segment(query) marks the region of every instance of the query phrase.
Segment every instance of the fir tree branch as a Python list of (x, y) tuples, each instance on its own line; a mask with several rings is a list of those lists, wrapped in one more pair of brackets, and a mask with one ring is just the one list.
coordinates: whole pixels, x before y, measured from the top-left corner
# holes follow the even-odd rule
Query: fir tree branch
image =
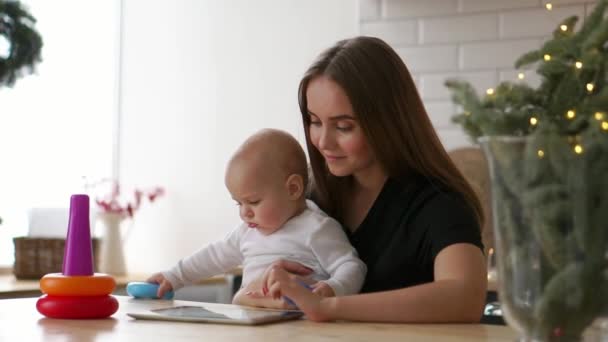
[(9, 53), (7, 58), (0, 57), (0, 87), (5, 86), (12, 87), (18, 78), (34, 71), (35, 65), (41, 61), (41, 57), (42, 39), (34, 27), (36, 20), (22, 5), (19, 1), (10, 1), (0, 0), (0, 35), (5, 37), (9, 44)]

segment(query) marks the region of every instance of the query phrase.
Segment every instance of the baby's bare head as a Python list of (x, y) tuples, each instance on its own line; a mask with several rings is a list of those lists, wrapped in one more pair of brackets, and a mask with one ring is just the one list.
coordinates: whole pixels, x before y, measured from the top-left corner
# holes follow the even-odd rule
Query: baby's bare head
[(264, 129), (257, 132), (244, 141), (244, 143), (239, 147), (230, 160), (226, 172), (226, 184), (236, 181), (235, 177), (243, 180), (248, 179), (255, 179), (255, 182), (264, 184), (279, 183), (283, 185), (290, 175), (300, 175), (305, 190), (308, 179), (308, 172), (306, 156), (300, 144), (293, 136), (286, 132), (275, 129)]

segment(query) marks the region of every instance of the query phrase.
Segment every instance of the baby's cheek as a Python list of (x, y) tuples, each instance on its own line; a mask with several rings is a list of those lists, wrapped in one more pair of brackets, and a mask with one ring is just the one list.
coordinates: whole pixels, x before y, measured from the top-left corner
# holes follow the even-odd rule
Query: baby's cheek
[(268, 208), (270, 209), (264, 209), (261, 213), (261, 217), (262, 217), (265, 224), (265, 225), (274, 227), (279, 225), (281, 220), (281, 212), (275, 208), (274, 209)]
[(283, 220), (284, 221), (286, 218), (281, 214), (284, 214), (279, 211), (276, 211), (270, 214), (270, 221), (271, 221), (273, 226), (278, 227), (284, 224)]

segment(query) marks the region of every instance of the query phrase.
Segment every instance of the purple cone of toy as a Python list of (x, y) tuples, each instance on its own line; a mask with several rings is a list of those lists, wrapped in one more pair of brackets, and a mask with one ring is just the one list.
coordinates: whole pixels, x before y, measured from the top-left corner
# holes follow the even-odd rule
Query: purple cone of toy
[(63, 265), (63, 274), (67, 276), (88, 276), (94, 274), (92, 246), (89, 215), (89, 196), (82, 194), (76, 194), (71, 196), (68, 228), (64, 252)]

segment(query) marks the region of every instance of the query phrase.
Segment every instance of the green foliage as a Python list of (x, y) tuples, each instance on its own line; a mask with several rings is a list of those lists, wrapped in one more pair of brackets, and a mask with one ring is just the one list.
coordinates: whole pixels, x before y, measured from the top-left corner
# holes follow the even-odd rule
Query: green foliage
[(571, 17), (564, 19), (553, 32), (553, 36), (538, 49), (522, 55), (515, 63), (516, 68), (534, 67), (542, 82), (536, 89), (520, 83), (503, 82), (492, 92), (479, 96), (468, 82), (456, 80), (445, 81), (454, 101), (463, 111), (452, 118), (475, 141), (480, 141), (491, 167), (494, 226), (498, 257), (501, 300), (510, 316), (528, 337), (545, 341), (577, 341), (588, 325), (608, 308), (608, 263), (605, 258), (608, 248), (608, 176), (608, 48), (608, 19), (605, 15), (608, 5), (608, 0), (599, 0), (579, 30), (574, 30), (579, 18)]
[[(564, 19), (553, 32), (553, 36), (538, 49), (522, 55), (515, 63), (516, 68), (534, 66), (541, 79), (541, 85), (535, 89), (520, 83), (504, 82), (498, 85), (493, 94), (484, 94), (481, 98), (468, 82), (452, 79), (446, 81), (446, 85), (452, 92), (452, 100), (463, 108), (463, 112), (453, 117), (453, 121), (462, 126), (466, 133), (475, 141), (481, 136), (512, 135), (518, 136), (550, 131), (558, 134), (574, 136), (584, 134), (587, 130), (601, 127), (602, 121), (596, 119), (596, 113), (601, 112), (607, 118), (608, 102), (607, 74), (608, 68), (608, 20), (604, 15), (608, 4), (608, 0), (600, 0), (577, 32), (575, 28), (579, 18), (574, 16)], [(532, 118), (536, 119), (534, 124), (530, 122)]]
[(0, 56), (0, 87), (5, 86), (12, 87), (18, 78), (22, 77), (27, 73), (33, 72), (36, 64), (41, 61), (41, 57), (42, 39), (34, 27), (36, 20), (22, 5), (19, 1), (14, 1), (0, 0), (0, 39), (6, 39), (9, 46), (7, 56)]
[(584, 153), (573, 153), (570, 137), (548, 132), (536, 132), (526, 137), (485, 137), (480, 140), (492, 169), (492, 194), (494, 202), (495, 233), (499, 272), (501, 301), (510, 315), (527, 337), (542, 341), (577, 341), (587, 326), (608, 307), (608, 279), (604, 276), (608, 270), (605, 254), (608, 249), (608, 231), (606, 227), (608, 215), (608, 181), (604, 175), (608, 167), (608, 145), (605, 139), (596, 139), (591, 133), (575, 141), (585, 147)]
[(482, 135), (515, 135), (520, 136), (529, 134), (531, 129), (529, 123), (531, 114), (542, 110), (540, 106), (542, 100), (528, 85), (505, 82), (498, 85), (492, 94), (480, 99), (471, 85), (464, 81), (448, 80), (445, 85), (453, 91), (453, 101), (462, 106), (463, 112), (453, 117), (453, 121), (461, 125), (468, 135), (475, 140)]

